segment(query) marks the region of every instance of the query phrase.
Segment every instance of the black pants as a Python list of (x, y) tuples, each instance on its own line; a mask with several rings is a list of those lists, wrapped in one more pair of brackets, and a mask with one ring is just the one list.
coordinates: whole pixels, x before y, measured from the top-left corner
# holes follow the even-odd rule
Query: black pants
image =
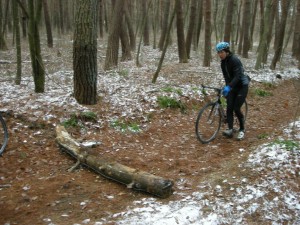
[(244, 124), (244, 116), (241, 111), (241, 107), (245, 101), (246, 98), (248, 93), (248, 85), (245, 85), (238, 89), (234, 89), (231, 91), (229, 93), (227, 97), (227, 117), (228, 127), (229, 129), (233, 129), (233, 112), (234, 112), (238, 119), (240, 126), (240, 130), (244, 130), (245, 129)]

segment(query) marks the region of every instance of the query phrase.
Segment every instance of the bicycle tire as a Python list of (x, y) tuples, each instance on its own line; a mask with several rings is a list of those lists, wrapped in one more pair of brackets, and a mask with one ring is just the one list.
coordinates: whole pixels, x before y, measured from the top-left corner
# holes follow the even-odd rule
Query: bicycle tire
[(0, 132), (0, 146), (1, 144), (0, 152), (0, 156), (1, 156), (5, 149), (7, 145), (8, 141), (8, 132), (7, 127), (5, 121), (2, 116), (0, 112), (0, 125), (1, 123)]
[(218, 133), (220, 129), (221, 123), (221, 118), (220, 109), (216, 107), (216, 103), (212, 102), (211, 103), (207, 103), (199, 112), (197, 118), (195, 126), (196, 135), (198, 140), (203, 144), (208, 143), (213, 140), (214, 140)]

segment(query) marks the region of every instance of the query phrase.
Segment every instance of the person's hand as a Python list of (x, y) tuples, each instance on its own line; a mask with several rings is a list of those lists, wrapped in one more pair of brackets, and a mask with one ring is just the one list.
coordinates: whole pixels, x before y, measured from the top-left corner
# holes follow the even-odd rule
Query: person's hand
[(228, 94), (231, 90), (231, 87), (228, 85), (224, 87), (222, 91), (222, 93), (226, 98)]

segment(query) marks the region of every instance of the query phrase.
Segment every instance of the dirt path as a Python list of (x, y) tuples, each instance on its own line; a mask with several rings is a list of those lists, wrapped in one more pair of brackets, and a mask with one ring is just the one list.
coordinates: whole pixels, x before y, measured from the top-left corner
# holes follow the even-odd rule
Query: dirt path
[[(296, 90), (292, 81), (284, 81), (279, 86), (270, 88), (273, 95), (265, 97), (257, 97), (251, 89), (248, 100), (249, 109), (246, 139), (240, 142), (233, 139), (226, 139), (220, 135), (211, 144), (203, 145), (198, 142), (194, 133), (194, 123), (197, 113), (197, 109), (190, 107), (185, 115), (178, 110), (167, 109), (154, 114), (143, 132), (139, 134), (121, 133), (108, 126), (90, 134), (89, 138), (102, 141), (102, 145), (96, 150), (98, 154), (113, 158), (117, 161), (128, 166), (149, 172), (171, 179), (175, 182), (175, 193), (169, 198), (158, 201), (165, 202), (180, 199), (182, 194), (192, 193), (197, 185), (204, 181), (217, 184), (224, 175), (236, 176), (245, 176), (249, 179), (257, 179), (256, 174), (247, 174), (237, 166), (257, 146), (269, 139), (274, 139), (281, 134), (281, 127), (293, 120), (295, 115), (299, 94)], [(12, 115), (5, 115), (10, 133), (10, 143), (4, 154), (0, 159), (0, 224), (70, 224), (79, 223), (88, 218), (92, 219), (89, 225), (114, 213), (126, 210), (127, 206), (133, 202), (150, 196), (144, 193), (135, 192), (84, 169), (71, 173), (66, 170), (73, 165), (74, 161), (66, 154), (59, 152), (55, 139), (55, 128), (52, 124), (30, 122), (12, 112)], [(70, 131), (76, 138), (80, 135), (77, 131)], [(245, 151), (242, 158), (240, 151)], [(258, 87), (263, 84), (254, 84)]]

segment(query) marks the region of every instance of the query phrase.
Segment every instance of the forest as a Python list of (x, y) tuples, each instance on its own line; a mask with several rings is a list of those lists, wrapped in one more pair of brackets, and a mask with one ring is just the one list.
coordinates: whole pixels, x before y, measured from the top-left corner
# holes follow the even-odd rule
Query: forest
[[(0, 0), (0, 112), (7, 125), (9, 137), (7, 146), (0, 158), (0, 224), (92, 224), (139, 224), (144, 225), (183, 224), (300, 224), (300, 210), (299, 171), (300, 121), (300, 0)], [(209, 144), (202, 144), (195, 135), (196, 118), (201, 108), (216, 97), (213, 91), (203, 91), (201, 84), (222, 88), (224, 84), (220, 63), (215, 47), (221, 40), (230, 43), (230, 49), (241, 61), (246, 72), (251, 78), (247, 100), (248, 108), (245, 137), (242, 141), (222, 136), (222, 131), (227, 128), (222, 123), (219, 134)]]
[[(125, 0), (115, 0), (109, 1), (101, 0), (87, 1), (53, 0), (33, 1), (19, 0), (7, 1), (1, 0), (0, 5), (1, 10), (0, 23), (0, 50), (4, 51), (11, 47), (16, 49), (17, 70), (15, 80), (16, 84), (20, 84), (22, 71), (22, 48), (21, 41), (28, 40), (36, 92), (44, 92), (45, 80), (45, 71), (41, 49), (41, 37), (47, 36), (47, 48), (55, 48), (55, 37), (71, 36), (73, 43), (74, 90), (77, 101), (82, 104), (96, 104), (97, 89), (96, 85), (98, 69), (97, 62), (97, 45), (102, 44), (106, 46), (105, 60), (100, 68), (106, 71), (118, 66), (119, 61), (135, 60), (138, 67), (141, 46), (152, 46), (162, 51), (160, 62), (151, 82), (155, 83), (164, 59), (164, 55), (170, 45), (175, 42), (178, 50), (178, 59), (180, 63), (187, 63), (191, 56), (191, 52), (195, 51), (201, 56), (203, 66), (209, 68), (216, 43), (223, 41), (230, 42), (232, 50), (246, 59), (250, 50), (257, 53), (255, 69), (259, 69), (266, 65), (269, 53), (274, 52), (269, 68), (275, 69), (283, 53), (290, 52), (299, 62), (300, 48), (300, 3), (296, 0), (270, 0), (266, 1), (260, 0), (230, 0), (226, 1), (212, 0), (166, 0), (162, 1), (156, 0), (141, 1)], [(6, 43), (7, 36), (13, 36), (12, 42)]]

